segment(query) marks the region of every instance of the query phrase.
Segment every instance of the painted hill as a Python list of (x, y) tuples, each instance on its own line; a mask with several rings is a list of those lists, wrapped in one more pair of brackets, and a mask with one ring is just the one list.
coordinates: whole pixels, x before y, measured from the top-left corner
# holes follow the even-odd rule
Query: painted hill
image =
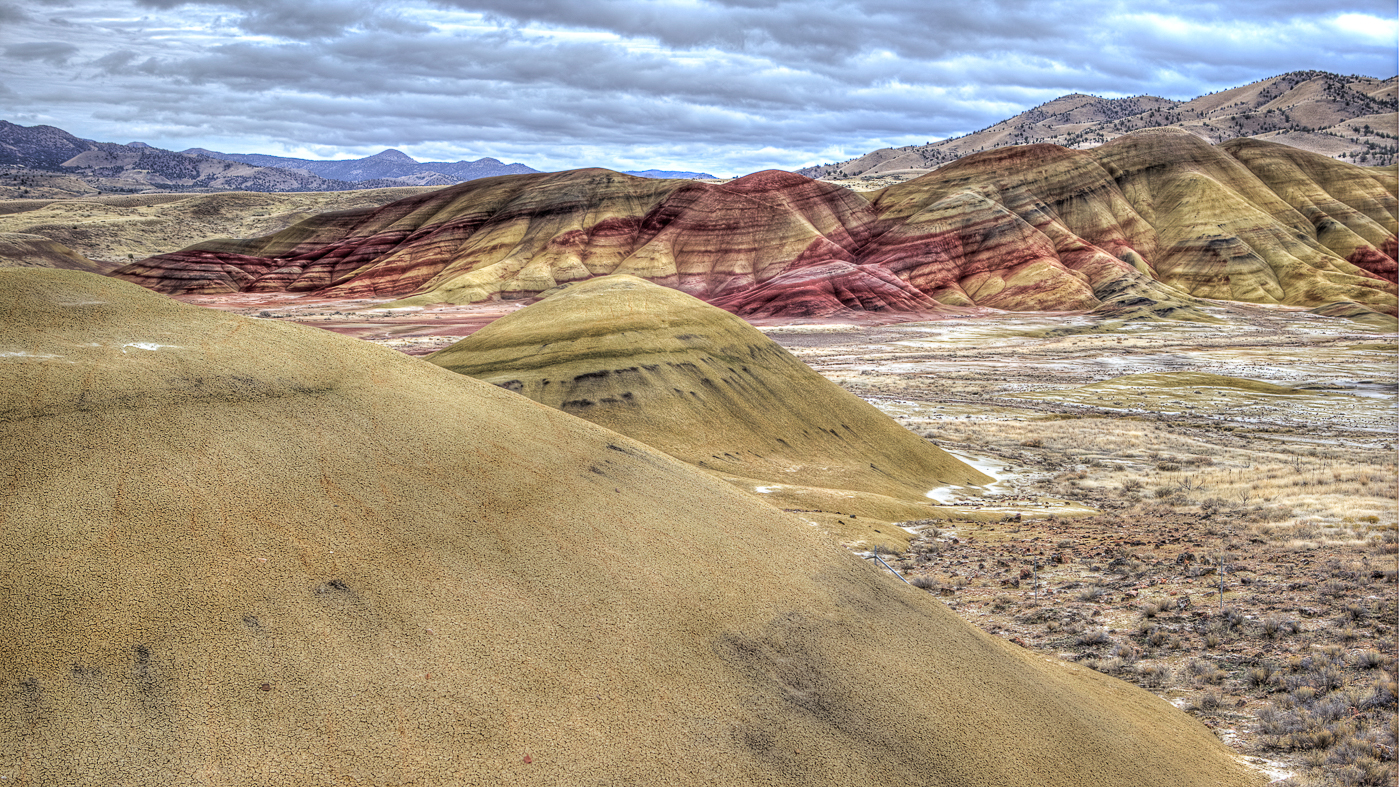
[(637, 784), (990, 785), (1233, 787), (1260, 784), (1205, 727), (1146, 691), (1068, 663), (1050, 662), (968, 626), (930, 596), (872, 570), (798, 520), (621, 435), (416, 359), (315, 329), (188, 307), (116, 280), (78, 272), (0, 269), (0, 518), (7, 530), (0, 561), (0, 610), (9, 632), (0, 659), (0, 773), (16, 784), (164, 783), (193, 776), (224, 785), (328, 785), (355, 781), (569, 785)]
[(1111, 99), (1081, 94), (1065, 95), (977, 132), (924, 145), (881, 149), (847, 161), (804, 168), (798, 172), (813, 178), (848, 178), (893, 173), (916, 173), (940, 167), (967, 155), (1013, 145), (1047, 143), (1079, 149), (1093, 148), (1129, 133), (1155, 127), (1182, 128), (1214, 144), (1237, 138), (1262, 139), (1322, 154), (1340, 160), (1372, 166), (1395, 165), (1397, 148), (1397, 81), (1302, 70), (1184, 101), (1145, 96)]
[(395, 297), (412, 303), (473, 302), (493, 297), (532, 297), (561, 283), (614, 273), (631, 273), (707, 299), (743, 291), (789, 268), (836, 260), (850, 262), (876, 229), (876, 218), (867, 199), (845, 189), (776, 171), (757, 173), (723, 185), (641, 178), (598, 169), (479, 180), (368, 211), (319, 216), (275, 235), (247, 241), (214, 241), (123, 267), (119, 276), (164, 292), (291, 291), (355, 297)]
[(1215, 147), (1182, 130), (1149, 128), (1086, 152), (1046, 144), (1002, 148), (973, 156), (882, 192), (865, 195), (790, 173), (768, 171), (723, 184), (641, 179), (599, 169), (479, 180), (372, 209), (323, 215), (263, 238), (213, 241), (127, 265), (113, 275), (171, 294), (249, 291), (315, 292), (322, 296), (398, 299), (399, 304), (467, 303), (492, 298), (531, 298), (560, 284), (613, 273), (630, 273), (752, 317), (859, 316), (880, 311), (928, 314), (974, 306), (1023, 311), (1107, 310), (1145, 315), (1190, 315), (1195, 297), (1311, 306), (1345, 300), (1395, 314), (1396, 168), (1364, 168), (1274, 143), (1242, 139)]
[(942, 302), (1016, 309), (1095, 308), (1111, 288), (1125, 282), (1148, 293), (1161, 285), (1191, 296), (1261, 303), (1308, 305), (1347, 300), (1395, 313), (1396, 287), (1393, 266), (1397, 221), (1395, 169), (1362, 168), (1273, 143), (1242, 139), (1215, 147), (1182, 130), (1154, 129), (1126, 136), (1088, 152), (1047, 145), (1017, 146), (978, 154), (880, 193), (874, 205), (882, 220), (896, 225), (861, 252), (863, 264), (880, 264)]
[[(903, 428), (880, 411), (821, 376), (743, 320), (688, 295), (627, 275), (613, 275), (576, 284), (499, 320), (426, 359), (439, 366), (498, 385), (633, 438), (695, 466), (733, 478), (743, 487), (772, 494), (771, 484), (861, 492), (928, 506), (927, 492), (940, 485), (986, 483), (992, 480)], [(821, 493), (822, 504), (844, 513), (865, 512), (858, 497)]]

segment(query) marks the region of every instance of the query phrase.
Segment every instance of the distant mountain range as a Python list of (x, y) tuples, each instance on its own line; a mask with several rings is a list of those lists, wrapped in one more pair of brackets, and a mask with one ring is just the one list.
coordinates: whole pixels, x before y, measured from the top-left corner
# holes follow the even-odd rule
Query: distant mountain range
[(1046, 142), (1077, 149), (1092, 148), (1136, 130), (1154, 127), (1180, 127), (1214, 144), (1240, 137), (1267, 140), (1318, 153), (1346, 162), (1372, 166), (1396, 163), (1397, 146), (1397, 78), (1381, 79), (1301, 70), (1181, 102), (1153, 96), (1108, 99), (1082, 94), (1069, 94), (973, 133), (924, 145), (880, 149), (854, 159), (804, 168), (798, 173), (815, 178), (849, 178), (897, 173), (913, 174), (938, 168), (973, 153), (1009, 146)]
[[(177, 153), (136, 141), (126, 145), (82, 139), (52, 126), (26, 127), (0, 120), (0, 168), (61, 175), (64, 184), (58, 191), (121, 193), (160, 191), (214, 192), (221, 191), (288, 192), (335, 191), (402, 186), (444, 186), (489, 176), (538, 172), (522, 163), (505, 164), (489, 157), (473, 161), (419, 163), (397, 150), (389, 150), (360, 160), (318, 161), (257, 154), (230, 154), (196, 148)], [(54, 191), (55, 178), (9, 179), (26, 185), (7, 189), (0, 196), (61, 196), (38, 191), (44, 187)], [(28, 185), (33, 183), (36, 193), (28, 194)]]
[(449, 185), (475, 179), (500, 175), (533, 173), (537, 170), (520, 163), (505, 164), (495, 158), (484, 158), (473, 161), (441, 162), (419, 162), (398, 150), (388, 149), (366, 158), (343, 160), (311, 160), (260, 154), (225, 153), (192, 147), (182, 153), (258, 166), (302, 171), (328, 179), (356, 183), (381, 179), (412, 180), (399, 185)]
[(653, 169), (641, 171), (626, 171), (624, 174), (640, 177), (659, 179), (689, 179), (696, 180), (717, 179), (716, 176), (707, 173), (699, 172), (658, 170)]
[[(226, 153), (197, 147), (177, 152), (157, 148), (142, 142), (119, 144), (82, 139), (53, 126), (26, 127), (0, 120), (0, 198), (32, 197), (48, 198), (107, 193), (134, 193), (156, 191), (210, 192), (225, 191), (282, 192), (334, 191), (409, 186), (445, 186), (486, 177), (535, 173), (539, 171), (521, 163), (505, 163), (493, 158), (451, 162), (419, 162), (400, 151), (390, 148), (369, 157), (344, 160), (313, 160), (261, 154)], [(706, 172), (652, 170), (626, 172), (632, 176), (666, 179), (715, 179)]]
[[(484, 177), (512, 174), (528, 174), (540, 171), (519, 163), (505, 164), (495, 158), (484, 158), (473, 161), (441, 162), (419, 162), (398, 150), (388, 149), (367, 158), (344, 160), (309, 160), (261, 154), (239, 154), (225, 153), (199, 148), (189, 148), (182, 153), (266, 167), (299, 170), (325, 178), (356, 183), (376, 179), (414, 180), (401, 185), (448, 185)], [(664, 179), (715, 179), (714, 175), (700, 172), (653, 170), (624, 172), (633, 176)]]

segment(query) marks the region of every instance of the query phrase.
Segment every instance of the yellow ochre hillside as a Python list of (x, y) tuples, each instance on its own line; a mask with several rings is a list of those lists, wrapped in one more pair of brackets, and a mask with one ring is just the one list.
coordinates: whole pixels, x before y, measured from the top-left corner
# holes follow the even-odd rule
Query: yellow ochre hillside
[[(490, 382), (626, 435), (698, 467), (732, 477), (747, 488), (773, 492), (769, 484), (853, 491), (928, 505), (927, 492), (940, 485), (985, 483), (993, 480), (902, 427), (879, 410), (821, 376), (742, 319), (688, 295), (629, 275), (612, 275), (572, 285), (428, 357), (434, 364)], [(861, 495), (811, 497), (839, 510), (874, 514), (870, 507), (885, 501)]]
[(186, 307), (131, 284), (68, 270), (0, 270), (0, 615), (7, 629), (0, 655), (0, 774), (7, 784), (414, 785), (981, 785), (1238, 787), (1260, 783), (1203, 725), (1145, 691), (1082, 667), (1046, 660), (974, 629), (927, 595), (874, 571), (802, 522), (665, 455), (573, 416), (407, 356), (323, 331)]

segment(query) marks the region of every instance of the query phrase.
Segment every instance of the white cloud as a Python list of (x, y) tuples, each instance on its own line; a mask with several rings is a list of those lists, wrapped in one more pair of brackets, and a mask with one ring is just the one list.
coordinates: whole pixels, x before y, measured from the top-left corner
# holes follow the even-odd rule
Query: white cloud
[(1400, 35), (1400, 24), (1394, 16), (1383, 18), (1361, 13), (1344, 13), (1331, 20), (1331, 24), (1344, 36), (1359, 39), (1378, 46), (1395, 45)]

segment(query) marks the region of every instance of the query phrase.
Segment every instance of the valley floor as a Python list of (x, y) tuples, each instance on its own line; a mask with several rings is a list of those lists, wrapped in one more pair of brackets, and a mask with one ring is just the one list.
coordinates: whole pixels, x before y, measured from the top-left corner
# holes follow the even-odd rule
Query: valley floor
[[(1193, 714), (1242, 754), (1289, 785), (1395, 784), (1397, 582), (1396, 337), (1298, 311), (1230, 305), (1215, 309), (1221, 325), (1182, 323), (1113, 324), (1086, 317), (1003, 317), (875, 327), (801, 326), (768, 328), (769, 335), (817, 369), (939, 445), (994, 471), (1000, 481), (989, 490), (949, 490), (951, 503), (1008, 510), (1005, 522), (935, 521), (919, 524), (907, 550), (882, 557), (912, 583), (938, 595), (966, 620), (1023, 646), (1133, 681)], [(1048, 517), (1029, 506), (1015, 516), (1016, 503), (1071, 500), (1101, 512), (1085, 518)]]

